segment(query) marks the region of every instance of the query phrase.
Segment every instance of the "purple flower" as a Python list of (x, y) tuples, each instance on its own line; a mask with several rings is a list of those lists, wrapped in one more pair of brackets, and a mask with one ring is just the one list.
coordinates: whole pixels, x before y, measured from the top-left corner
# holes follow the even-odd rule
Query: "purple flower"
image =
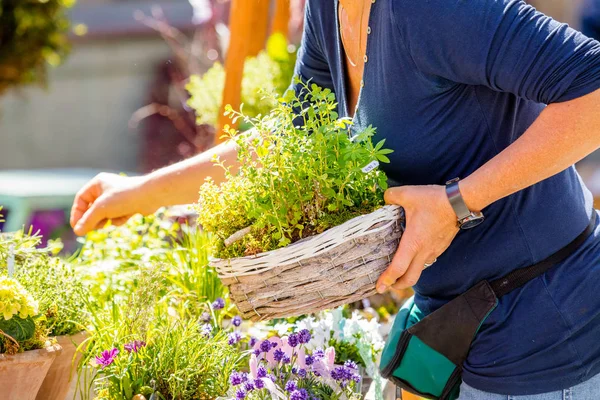
[(255, 387), (252, 382), (246, 382), (244, 386), (246, 392), (250, 392), (254, 390), (255, 388)]
[(362, 379), (361, 375), (357, 374), (355, 374), (352, 376), (352, 380), (353, 380), (357, 383), (359, 383)]
[(315, 361), (313, 356), (311, 355), (307, 355), (309, 356), (306, 356), (305, 360), (305, 364), (308, 366), (312, 365), (314, 362)]
[(232, 386), (237, 386), (241, 384), (242, 383), (242, 379), (239, 373), (234, 371), (230, 376), (230, 382)]
[(290, 400), (308, 400), (309, 395), (306, 389), (300, 389), (291, 393)]
[(264, 382), (260, 379), (255, 379), (253, 383), (255, 388), (261, 390), (259, 389), (263, 389), (265, 385), (264, 386)]
[(234, 345), (238, 343), (242, 340), (242, 337), (240, 333), (236, 331), (229, 334), (228, 340), (228, 344), (230, 345)]
[(277, 347), (278, 345), (279, 344), (275, 342), (271, 342), (271, 349), (273, 349)]
[(206, 338), (208, 338), (212, 336), (213, 327), (209, 324), (203, 324), (201, 330), (202, 328), (202, 335)]
[(269, 352), (271, 348), (271, 342), (268, 340), (266, 340), (262, 342), (260, 346), (260, 350), (265, 353)]
[(248, 382), (249, 380), (248, 374), (247, 372), (243, 372), (240, 375), (243, 383), (244, 382)]
[(272, 382), (276, 382), (277, 380), (276, 376), (272, 374), (269, 374), (268, 377)]
[(244, 390), (240, 389), (238, 389), (236, 393), (236, 399), (245, 399), (246, 395), (246, 392)]
[(222, 309), (225, 307), (225, 303), (224, 299), (220, 298), (217, 298), (212, 304), (213, 309), (218, 310)]
[(274, 353), (273, 352), (273, 357), (275, 362), (279, 362), (282, 361), (285, 356), (285, 353), (280, 349), (276, 349)]
[(307, 376), (307, 372), (306, 369), (299, 369), (297, 374), (300, 378), (304, 378)]
[(291, 361), (290, 357), (286, 356), (284, 356), (282, 360), (283, 364), (289, 364)]
[(103, 351), (100, 356), (95, 356), (96, 363), (104, 368), (110, 365), (114, 362), (115, 357), (119, 354), (119, 350), (116, 348), (112, 348), (114, 349)]
[(212, 318), (211, 314), (208, 312), (203, 312), (203, 314), (201, 316), (201, 320), (206, 323), (210, 322)]
[(258, 357), (261, 353), (260, 349), (255, 349), (253, 352), (253, 354), (257, 356)]
[(295, 348), (299, 343), (299, 336), (296, 334), (291, 334), (288, 338), (288, 344), (293, 348)]
[(250, 347), (254, 347), (258, 340), (257, 338), (253, 337), (251, 337), (249, 343)]
[(134, 342), (128, 343), (124, 345), (124, 349), (129, 353), (133, 352), (136, 353), (142, 348), (146, 346), (146, 342), (142, 341), (135, 340)]
[(344, 364), (345, 367), (350, 368), (356, 370), (358, 370), (358, 366), (355, 362), (351, 360), (347, 360)]
[(267, 369), (262, 365), (258, 367), (257, 372), (257, 377), (259, 378), (263, 378), (267, 376)]
[(313, 356), (314, 360), (318, 360), (324, 358), (325, 356), (325, 354), (323, 350), (321, 349), (319, 349), (313, 352)]
[(232, 324), (237, 327), (239, 327), (240, 326), (242, 322), (242, 318), (239, 316), (234, 316), (232, 320)]
[(297, 391), (297, 385), (295, 381), (291, 380), (287, 382), (285, 386), (285, 390), (290, 393), (295, 391), (296, 389)]
[(308, 329), (304, 329), (300, 331), (298, 335), (299, 337), (299, 341), (301, 344), (305, 344), (309, 342), (310, 341), (312, 336), (311, 335), (310, 331)]

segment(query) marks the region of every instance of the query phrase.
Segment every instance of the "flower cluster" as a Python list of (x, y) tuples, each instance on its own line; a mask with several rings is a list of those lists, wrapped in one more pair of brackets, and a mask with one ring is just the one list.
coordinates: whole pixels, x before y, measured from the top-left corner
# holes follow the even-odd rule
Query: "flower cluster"
[(307, 352), (306, 345), (311, 341), (311, 333), (306, 328), (298, 332), (282, 337), (274, 336), (264, 340), (251, 340), (253, 348), (249, 364), (249, 373), (243, 372), (234, 372), (230, 377), (230, 383), (232, 387), (231, 398), (238, 400), (243, 399), (255, 400), (267, 398), (285, 400), (310, 400), (323, 399), (324, 393), (329, 393), (327, 398), (338, 399), (344, 396), (348, 399), (358, 398), (358, 394), (354, 393), (357, 383), (361, 380), (356, 363), (350, 362), (343, 365), (335, 365), (335, 350), (332, 346), (325, 350), (319, 349), (311, 353)]
[[(100, 355), (95, 357), (96, 364), (100, 366), (103, 369), (109, 366), (114, 363), (117, 356), (121, 351), (116, 347), (109, 350), (103, 351)], [(144, 341), (134, 340), (134, 341), (124, 344), (123, 349), (128, 353), (137, 353), (147, 345)]]
[(12, 278), (4, 277), (0, 277), (0, 316), (5, 320), (9, 320), (16, 315), (22, 319), (35, 316), (37, 313), (38, 305), (29, 292), (24, 289), (22, 285)]

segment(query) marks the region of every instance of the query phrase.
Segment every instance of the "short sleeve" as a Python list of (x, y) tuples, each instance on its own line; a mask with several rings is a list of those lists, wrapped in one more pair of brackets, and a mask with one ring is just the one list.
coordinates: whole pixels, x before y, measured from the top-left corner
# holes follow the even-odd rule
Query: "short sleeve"
[[(321, 41), (317, 29), (321, 17), (318, 12), (313, 14), (315, 5), (311, 5), (312, 0), (306, 1), (305, 10), (304, 29), (301, 44), (298, 53), (295, 69), (295, 75), (299, 76), (304, 82), (310, 81), (322, 87), (333, 90), (333, 82), (329, 65), (323, 51)], [(300, 94), (300, 85), (294, 85), (293, 82), (291, 88), (293, 88), (297, 94)]]
[(425, 75), (434, 75), (452, 82), (474, 85), (483, 85), (498, 91), (509, 92), (524, 98), (546, 104), (570, 100), (592, 92), (600, 88), (600, 43), (561, 23), (541, 13), (521, 0), (392, 0), (392, 14), (406, 46), (417, 68)]

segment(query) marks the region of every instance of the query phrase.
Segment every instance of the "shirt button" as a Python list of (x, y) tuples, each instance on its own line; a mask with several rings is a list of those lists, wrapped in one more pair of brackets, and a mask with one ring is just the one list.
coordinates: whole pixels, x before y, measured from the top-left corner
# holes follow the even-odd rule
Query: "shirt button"
[(371, 34), (372, 30), (371, 32), (371, 28), (370, 25), (367, 29), (367, 34)]
[(360, 85), (362, 87), (366, 86), (365, 85), (364, 80), (361, 80)]
[(368, 58), (366, 54), (364, 57), (364, 62), (367, 63), (368, 62)]

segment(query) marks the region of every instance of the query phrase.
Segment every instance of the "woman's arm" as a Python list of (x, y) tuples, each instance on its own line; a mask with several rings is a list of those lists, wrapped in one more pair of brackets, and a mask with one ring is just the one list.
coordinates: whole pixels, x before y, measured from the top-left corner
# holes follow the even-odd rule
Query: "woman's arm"
[[(549, 105), (525, 133), (503, 151), (459, 183), (461, 193), (470, 210), (479, 211), (498, 200), (541, 181), (566, 169), (600, 147), (600, 89), (592, 93), (570, 101)], [(387, 203), (401, 205), (405, 208), (408, 220), (407, 229), (401, 240), (400, 246), (388, 269), (383, 273), (378, 282), (378, 291), (383, 292), (389, 288), (402, 289), (413, 286), (417, 283), (425, 264), (435, 260), (449, 247), (458, 230), (456, 216), (447, 198), (444, 186), (405, 186), (388, 189), (385, 196)]]
[(567, 102), (551, 104), (545, 109), (527, 131), (509, 147), (485, 164), (459, 184), (461, 192), (469, 208), (477, 212), (498, 200), (556, 174), (566, 169), (600, 147), (600, 89), (590, 94)]
[(227, 165), (232, 166), (234, 172), (238, 168), (237, 159), (237, 147), (233, 141), (227, 141), (207, 151), (189, 159), (158, 170), (142, 177), (126, 177), (114, 174), (101, 173), (87, 184), (77, 193), (71, 212), (70, 222), (76, 234), (83, 235), (92, 230), (100, 228), (110, 219), (116, 225), (124, 223), (134, 214), (141, 213), (145, 215), (153, 213), (160, 207), (181, 204), (188, 204), (196, 201), (198, 197), (198, 191), (206, 177), (210, 176), (218, 183), (224, 179), (224, 172), (222, 168), (214, 165), (212, 161), (213, 157), (217, 156)]

